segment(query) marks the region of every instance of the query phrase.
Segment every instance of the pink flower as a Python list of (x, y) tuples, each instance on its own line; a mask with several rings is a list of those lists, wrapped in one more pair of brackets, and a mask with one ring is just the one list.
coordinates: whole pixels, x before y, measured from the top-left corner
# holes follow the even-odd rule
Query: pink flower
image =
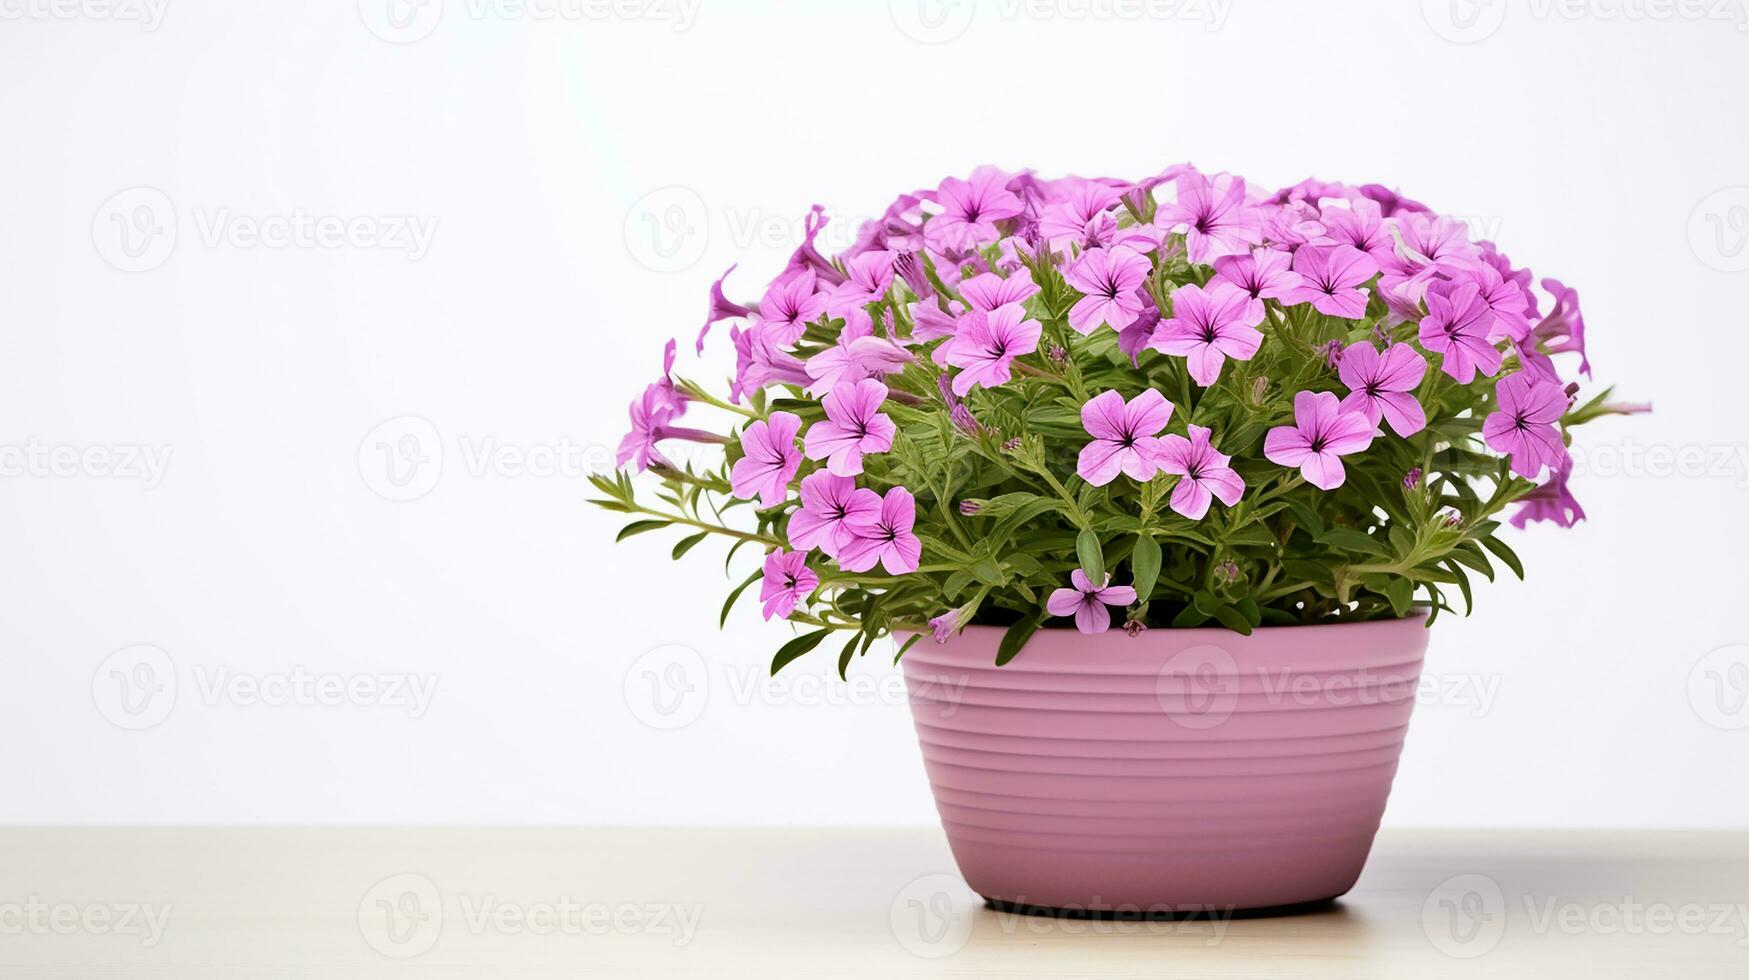
[(1568, 486), (1574, 464), (1571, 455), (1564, 455), (1547, 482), (1520, 498), (1518, 506), (1509, 521), (1513, 526), (1522, 529), (1530, 522), (1549, 521), (1563, 528), (1571, 527), (1586, 516), (1582, 508), (1572, 494)]
[(1510, 338), (1516, 342), (1526, 339), (1531, 331), (1531, 324), (1527, 314), (1528, 303), (1524, 292), (1517, 283), (1505, 279), (1497, 269), (1487, 263), (1478, 263), (1475, 267), (1459, 273), (1455, 281), (1474, 283), (1482, 300), (1494, 315), (1494, 325), (1488, 339), (1492, 342)]
[(1545, 277), (1540, 284), (1555, 299), (1555, 307), (1535, 327), (1530, 338), (1518, 345), (1521, 359), (1526, 367), (1551, 380), (1559, 378), (1550, 355), (1574, 351), (1580, 355), (1580, 370), (1589, 378), (1591, 371), (1585, 351), (1585, 329), (1576, 291), (1555, 279)]
[(943, 180), (937, 189), (936, 200), (945, 210), (928, 220), (924, 227), (925, 240), (936, 250), (958, 254), (975, 250), (979, 246), (995, 242), (1002, 235), (994, 222), (1019, 215), (1024, 208), (1020, 199), (1006, 188), (1011, 177), (996, 168), (985, 166), (974, 171), (969, 181), (951, 177)]
[(963, 318), (959, 332), (948, 345), (946, 362), (962, 369), (953, 379), (953, 392), (963, 398), (974, 386), (997, 387), (1012, 379), (1011, 366), (1014, 357), (1035, 351), (1043, 329), (1038, 321), (1026, 318), (1019, 304), (1009, 304), (989, 312), (971, 311)]
[(1110, 615), (1105, 606), (1126, 607), (1135, 603), (1137, 596), (1135, 589), (1129, 586), (1112, 586), (1103, 583), (1096, 588), (1083, 570), (1076, 568), (1071, 573), (1072, 588), (1055, 589), (1046, 600), (1046, 611), (1053, 616), (1074, 616), (1078, 630), (1085, 635), (1105, 632), (1110, 626)]
[(1413, 275), (1430, 267), (1451, 276), (1474, 266), (1479, 259), (1480, 250), (1468, 237), (1467, 226), (1452, 218), (1435, 216), (1429, 212), (1409, 212), (1399, 216), (1397, 224), (1402, 240), (1392, 260), (1385, 262), (1386, 266), (1404, 275)]
[(840, 542), (839, 565), (849, 572), (861, 572), (872, 569), (878, 562), (888, 574), (899, 575), (916, 571), (920, 563), (921, 543), (912, 532), (915, 520), (915, 498), (903, 487), (893, 487), (887, 491), (876, 514), (858, 514), (845, 520), (850, 537)]
[(1080, 452), (1077, 471), (1082, 478), (1094, 486), (1107, 485), (1122, 471), (1138, 481), (1148, 481), (1159, 471), (1155, 460), (1160, 441), (1157, 436), (1169, 422), (1173, 407), (1156, 389), (1148, 388), (1126, 404), (1118, 391), (1108, 390), (1088, 400), (1080, 409), (1084, 429), (1094, 437)]
[(790, 348), (802, 337), (807, 325), (820, 319), (826, 313), (830, 296), (816, 291), (816, 274), (811, 268), (788, 271), (773, 282), (760, 302), (757, 324), (769, 342), (780, 348)]
[(1565, 413), (1570, 401), (1561, 383), (1538, 378), (1529, 372), (1521, 371), (1499, 380), (1496, 385), (1497, 410), (1485, 418), (1482, 430), (1486, 444), (1497, 452), (1509, 455), (1513, 472), (1530, 479), (1537, 478), (1545, 465), (1557, 467), (1568, 454), (1562, 436), (1555, 424)]
[(1103, 323), (1121, 331), (1136, 319), (1147, 301), (1138, 291), (1148, 276), (1151, 266), (1146, 257), (1131, 248), (1120, 246), (1109, 249), (1097, 248), (1084, 252), (1078, 260), (1064, 271), (1064, 279), (1073, 287), (1085, 295), (1073, 306), (1068, 315), (1069, 325), (1082, 335), (1089, 335)]
[[(953, 337), (958, 330), (959, 319), (965, 312), (966, 307), (958, 301), (948, 300), (945, 311), (939, 301), (947, 298), (942, 296), (908, 304), (907, 309), (912, 318), (913, 324), (910, 339), (914, 344), (921, 344), (946, 337)], [(938, 348), (935, 354), (936, 363), (943, 363), (944, 348)]]
[(1407, 437), (1426, 428), (1425, 412), (1411, 392), (1421, 383), (1426, 370), (1426, 360), (1408, 344), (1393, 344), (1381, 355), (1369, 339), (1348, 346), (1343, 352), (1338, 368), (1341, 379), (1351, 392), (1340, 404), (1341, 411), (1362, 413), (1374, 427), (1384, 418), (1400, 437)]
[(763, 604), (763, 618), (768, 621), (774, 618), (787, 618), (801, 601), (805, 600), (819, 585), (818, 576), (806, 566), (806, 553), (801, 551), (786, 552), (779, 548), (767, 554), (764, 562), (760, 598)]
[(873, 336), (873, 321), (865, 316), (859, 320), (847, 322), (833, 345), (813, 355), (805, 362), (804, 369), (810, 380), (805, 386), (811, 394), (831, 392), (845, 385), (902, 371), (906, 364), (914, 362), (916, 358), (897, 343), (885, 337)]
[(888, 416), (877, 411), (888, 395), (887, 385), (872, 379), (864, 379), (851, 384), (841, 384), (825, 395), (821, 403), (828, 417), (810, 426), (804, 441), (805, 454), (812, 460), (827, 459), (830, 472), (842, 476), (853, 476), (862, 472), (863, 454), (884, 453), (891, 449), (897, 427)]
[(1245, 483), (1230, 466), (1231, 458), (1217, 451), (1211, 444), (1211, 429), (1190, 424), (1188, 438), (1174, 434), (1161, 438), (1157, 458), (1162, 472), (1182, 477), (1174, 488), (1170, 503), (1173, 510), (1191, 520), (1200, 520), (1206, 515), (1212, 497), (1218, 497), (1226, 506), (1234, 506), (1243, 495)]
[(697, 335), (696, 344), (696, 353), (703, 354), (706, 338), (713, 324), (721, 320), (746, 317), (754, 312), (749, 308), (729, 301), (723, 293), (722, 287), (728, 275), (734, 271), (738, 264), (730, 266), (712, 285), (710, 292), (710, 305), (705, 322)]
[(1327, 392), (1302, 391), (1296, 394), (1294, 403), (1295, 425), (1271, 428), (1266, 436), (1264, 451), (1266, 458), (1280, 465), (1299, 468), (1307, 481), (1324, 490), (1331, 490), (1343, 484), (1346, 472), (1339, 457), (1363, 451), (1370, 446), (1373, 436), (1373, 424), (1360, 412), (1342, 412), (1335, 394)]
[(1258, 351), (1263, 339), (1262, 333), (1247, 323), (1251, 298), (1248, 293), (1224, 282), (1212, 282), (1207, 290), (1192, 284), (1181, 286), (1171, 295), (1172, 317), (1162, 323), (1150, 346), (1165, 353), (1187, 357), (1189, 372), (1199, 385), (1207, 388), (1217, 380), (1227, 356), (1242, 361), (1248, 360)]
[(1301, 286), (1291, 291), (1283, 300), (1284, 304), (1293, 305), (1309, 302), (1322, 314), (1347, 319), (1361, 319), (1365, 314), (1368, 293), (1359, 287), (1379, 273), (1378, 263), (1367, 253), (1348, 245), (1302, 247), (1294, 255), (1293, 268), (1304, 280)]
[(1224, 174), (1216, 176), (1212, 182), (1202, 174), (1192, 170), (1178, 176), (1176, 181), (1177, 201), (1159, 208), (1156, 222), (1164, 226), (1185, 229), (1187, 253), (1191, 263), (1203, 263), (1218, 256), (1244, 252), (1262, 241), (1262, 216), (1258, 209), (1246, 203), (1246, 186), (1243, 179)]
[(808, 385), (811, 380), (801, 360), (773, 345), (767, 336), (763, 325), (757, 323), (744, 332), (732, 324), (729, 336), (737, 352), (737, 374), (731, 386), (731, 401), (738, 404), (743, 395), (758, 391), (774, 384)]
[(616, 455), (617, 465), (622, 469), (631, 463), (633, 470), (640, 473), (652, 465), (668, 465), (668, 460), (656, 449), (656, 442), (664, 437), (664, 430), (668, 422), (678, 415), (678, 407), (671, 393), (658, 384), (649, 385), (638, 399), (632, 403), (629, 410), (631, 429), (619, 445)]
[(1007, 304), (1021, 304), (1040, 292), (1040, 288), (1033, 281), (1030, 270), (1023, 267), (1007, 278), (991, 273), (981, 274), (960, 284), (959, 291), (971, 308), (987, 313)]
[(1217, 274), (1209, 284), (1224, 283), (1246, 292), (1251, 298), (1245, 317), (1245, 325), (1258, 326), (1265, 318), (1263, 299), (1282, 300), (1303, 283), (1302, 277), (1290, 269), (1292, 254), (1278, 249), (1260, 248), (1250, 252), (1219, 257), (1212, 262)]
[(828, 313), (841, 317), (882, 299), (890, 288), (894, 275), (894, 254), (887, 251), (868, 251), (854, 257), (847, 263), (848, 275), (845, 281), (832, 289), (826, 309)]
[(1461, 384), (1471, 384), (1479, 370), (1490, 377), (1499, 370), (1503, 356), (1489, 339), (1494, 329), (1494, 317), (1475, 282), (1456, 283), (1442, 280), (1429, 285), (1426, 296), (1429, 314), (1420, 321), (1418, 338), (1423, 348), (1443, 355), (1442, 370)]
[(1382, 267), (1393, 261), (1395, 256), (1395, 240), (1384, 222), (1379, 204), (1369, 199), (1360, 198), (1349, 202), (1349, 207), (1329, 206), (1322, 209), (1321, 216), (1329, 241), (1350, 246), (1367, 253)]
[(801, 422), (799, 417), (789, 412), (777, 411), (764, 420), (753, 421), (741, 434), (741, 444), (744, 454), (734, 465), (731, 471), (732, 495), (744, 499), (760, 498), (762, 507), (769, 508), (781, 505), (788, 498), (788, 485), (798, 471), (802, 457), (794, 444)]
[(854, 520), (865, 520), (878, 517), (881, 507), (881, 496), (872, 489), (855, 487), (855, 479), (821, 470), (803, 478), (800, 488), (801, 509), (789, 515), (787, 537), (792, 547), (803, 552), (816, 547), (829, 556), (836, 559), (843, 544), (852, 536), (847, 524)]
[(1043, 207), (1039, 220), (1039, 234), (1054, 250), (1063, 251), (1071, 244), (1080, 244), (1099, 237), (1101, 233), (1099, 218), (1108, 217), (1107, 212), (1122, 200), (1121, 190), (1108, 184), (1087, 180), (1074, 180), (1065, 194)]

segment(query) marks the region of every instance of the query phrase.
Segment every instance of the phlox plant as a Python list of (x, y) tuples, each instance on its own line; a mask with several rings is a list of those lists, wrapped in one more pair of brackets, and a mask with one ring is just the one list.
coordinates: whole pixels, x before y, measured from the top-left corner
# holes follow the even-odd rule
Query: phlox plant
[[(1215, 625), (1246, 634), (1259, 627), (1439, 615), (1460, 595), (1469, 612), (1473, 577), (1524, 569), (1498, 532), (1536, 520), (1568, 527), (1585, 516), (1569, 490), (1571, 430), (1600, 416), (1644, 410), (1578, 394), (1590, 371), (1577, 295), (1569, 286), (1515, 266), (1492, 242), (1471, 240), (1465, 225), (1383, 187), (1310, 181), (1263, 193), (1239, 177), (1176, 166), (1145, 180), (1046, 178), (987, 167), (898, 198), (846, 251), (829, 259), (814, 244), (827, 219), (817, 206), (805, 222), (805, 240), (756, 303), (734, 303), (717, 279), (696, 350), (723, 320), (738, 362), (724, 392), (675, 375), (676, 343), (669, 341), (662, 375), (633, 402), (616, 474), (594, 478), (600, 506), (634, 516), (619, 538), (670, 527), (687, 532), (672, 548), (677, 560), (712, 535), (764, 551), (763, 563), (730, 592), (722, 616), (755, 584), (763, 615), (801, 629), (773, 658), (773, 672), (839, 634), (839, 672), (883, 635), (948, 637), (971, 624), (1006, 627), (996, 662), (1007, 663), (1040, 627), (1103, 631)], [(675, 464), (663, 449), (683, 440), (722, 451), (720, 462)], [(732, 422), (732, 431), (681, 423), (696, 412)], [(640, 496), (637, 472), (654, 478), (654, 496)]]

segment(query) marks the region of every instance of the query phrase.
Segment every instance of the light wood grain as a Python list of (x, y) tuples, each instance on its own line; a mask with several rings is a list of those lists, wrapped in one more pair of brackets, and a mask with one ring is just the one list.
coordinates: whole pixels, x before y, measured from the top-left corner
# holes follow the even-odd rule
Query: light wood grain
[[(931, 830), (217, 830), (31, 829), (0, 831), (0, 977), (50, 978), (114, 975), (187, 978), (326, 977), (1125, 977), (1130, 976), (1311, 977), (1749, 977), (1749, 834), (1648, 832), (1385, 832), (1357, 889), (1331, 910), (1289, 917), (1117, 922), (1067, 921), (989, 912), (959, 884), (940, 834)], [(144, 909), (167, 915), (154, 943)]]

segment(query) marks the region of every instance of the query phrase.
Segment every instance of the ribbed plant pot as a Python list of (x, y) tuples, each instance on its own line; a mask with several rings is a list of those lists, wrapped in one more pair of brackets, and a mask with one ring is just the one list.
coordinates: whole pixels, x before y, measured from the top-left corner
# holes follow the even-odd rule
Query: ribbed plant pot
[(939, 814), (961, 873), (975, 892), (996, 903), (1100, 913), (1254, 910), (1324, 901), (1347, 893), (1362, 870), (1386, 804), (1415, 698), (1428, 635), (1423, 618), (1257, 630), (1249, 637), (1218, 629), (1157, 629), (1131, 636), (1117, 629), (1090, 637), (1071, 630), (1043, 630), (1005, 667), (993, 665), (1003, 629), (972, 626), (942, 645), (925, 636), (904, 655), (903, 668), (926, 768)]

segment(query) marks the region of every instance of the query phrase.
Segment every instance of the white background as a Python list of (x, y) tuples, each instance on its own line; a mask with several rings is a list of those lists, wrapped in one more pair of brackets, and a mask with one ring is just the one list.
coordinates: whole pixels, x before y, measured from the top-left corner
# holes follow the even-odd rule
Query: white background
[[(1019, 5), (1009, 1), (642, 4), (515, 7), (429, 0), (397, 29), (384, 0), (287, 3), (0, 1), (0, 504), (0, 820), (9, 823), (928, 824), (935, 818), (893, 669), (876, 656), (856, 664), (852, 688), (823, 682), (833, 651), (822, 651), (769, 689), (756, 686), (785, 629), (761, 623), (751, 602), (716, 629), (727, 581), (715, 543), (671, 564), (672, 533), (610, 544), (621, 519), (586, 506), (583, 473), (606, 466), (632, 396), (657, 374), (662, 341), (696, 331), (709, 281), (736, 260), (730, 293), (751, 300), (795, 243), (797, 220), (816, 200), (834, 210), (833, 245), (893, 196), (983, 164), (1139, 178), (1183, 159), (1278, 186), (1308, 176), (1386, 183), (1479, 225), (1519, 262), (1581, 289), (1597, 375), (1658, 412), (1586, 431), (1577, 490), (1591, 519), (1570, 533), (1542, 525), (1514, 538), (1532, 577), (1483, 589), (1476, 617), (1438, 624), (1428, 666), (1446, 694), (1419, 708), (1387, 821), (1398, 825), (1749, 826), (1749, 627), (1743, 625), (1749, 445), (1742, 406), (1749, 223), (1749, 18), (1739, 5), (1303, 3)], [(356, 683), (436, 683), (424, 710), (359, 686), (341, 705), (263, 704), (242, 687), (299, 673)], [(353, 222), (350, 241), (256, 241), (297, 216)], [(155, 481), (92, 454), (140, 447), (170, 459)], [(713, 380), (726, 372), (721, 335), (705, 369), (684, 354), (681, 371)], [(651, 699), (663, 677), (685, 679), (676, 714)], [(432, 235), (417, 254), (397, 230), (407, 216)]]

